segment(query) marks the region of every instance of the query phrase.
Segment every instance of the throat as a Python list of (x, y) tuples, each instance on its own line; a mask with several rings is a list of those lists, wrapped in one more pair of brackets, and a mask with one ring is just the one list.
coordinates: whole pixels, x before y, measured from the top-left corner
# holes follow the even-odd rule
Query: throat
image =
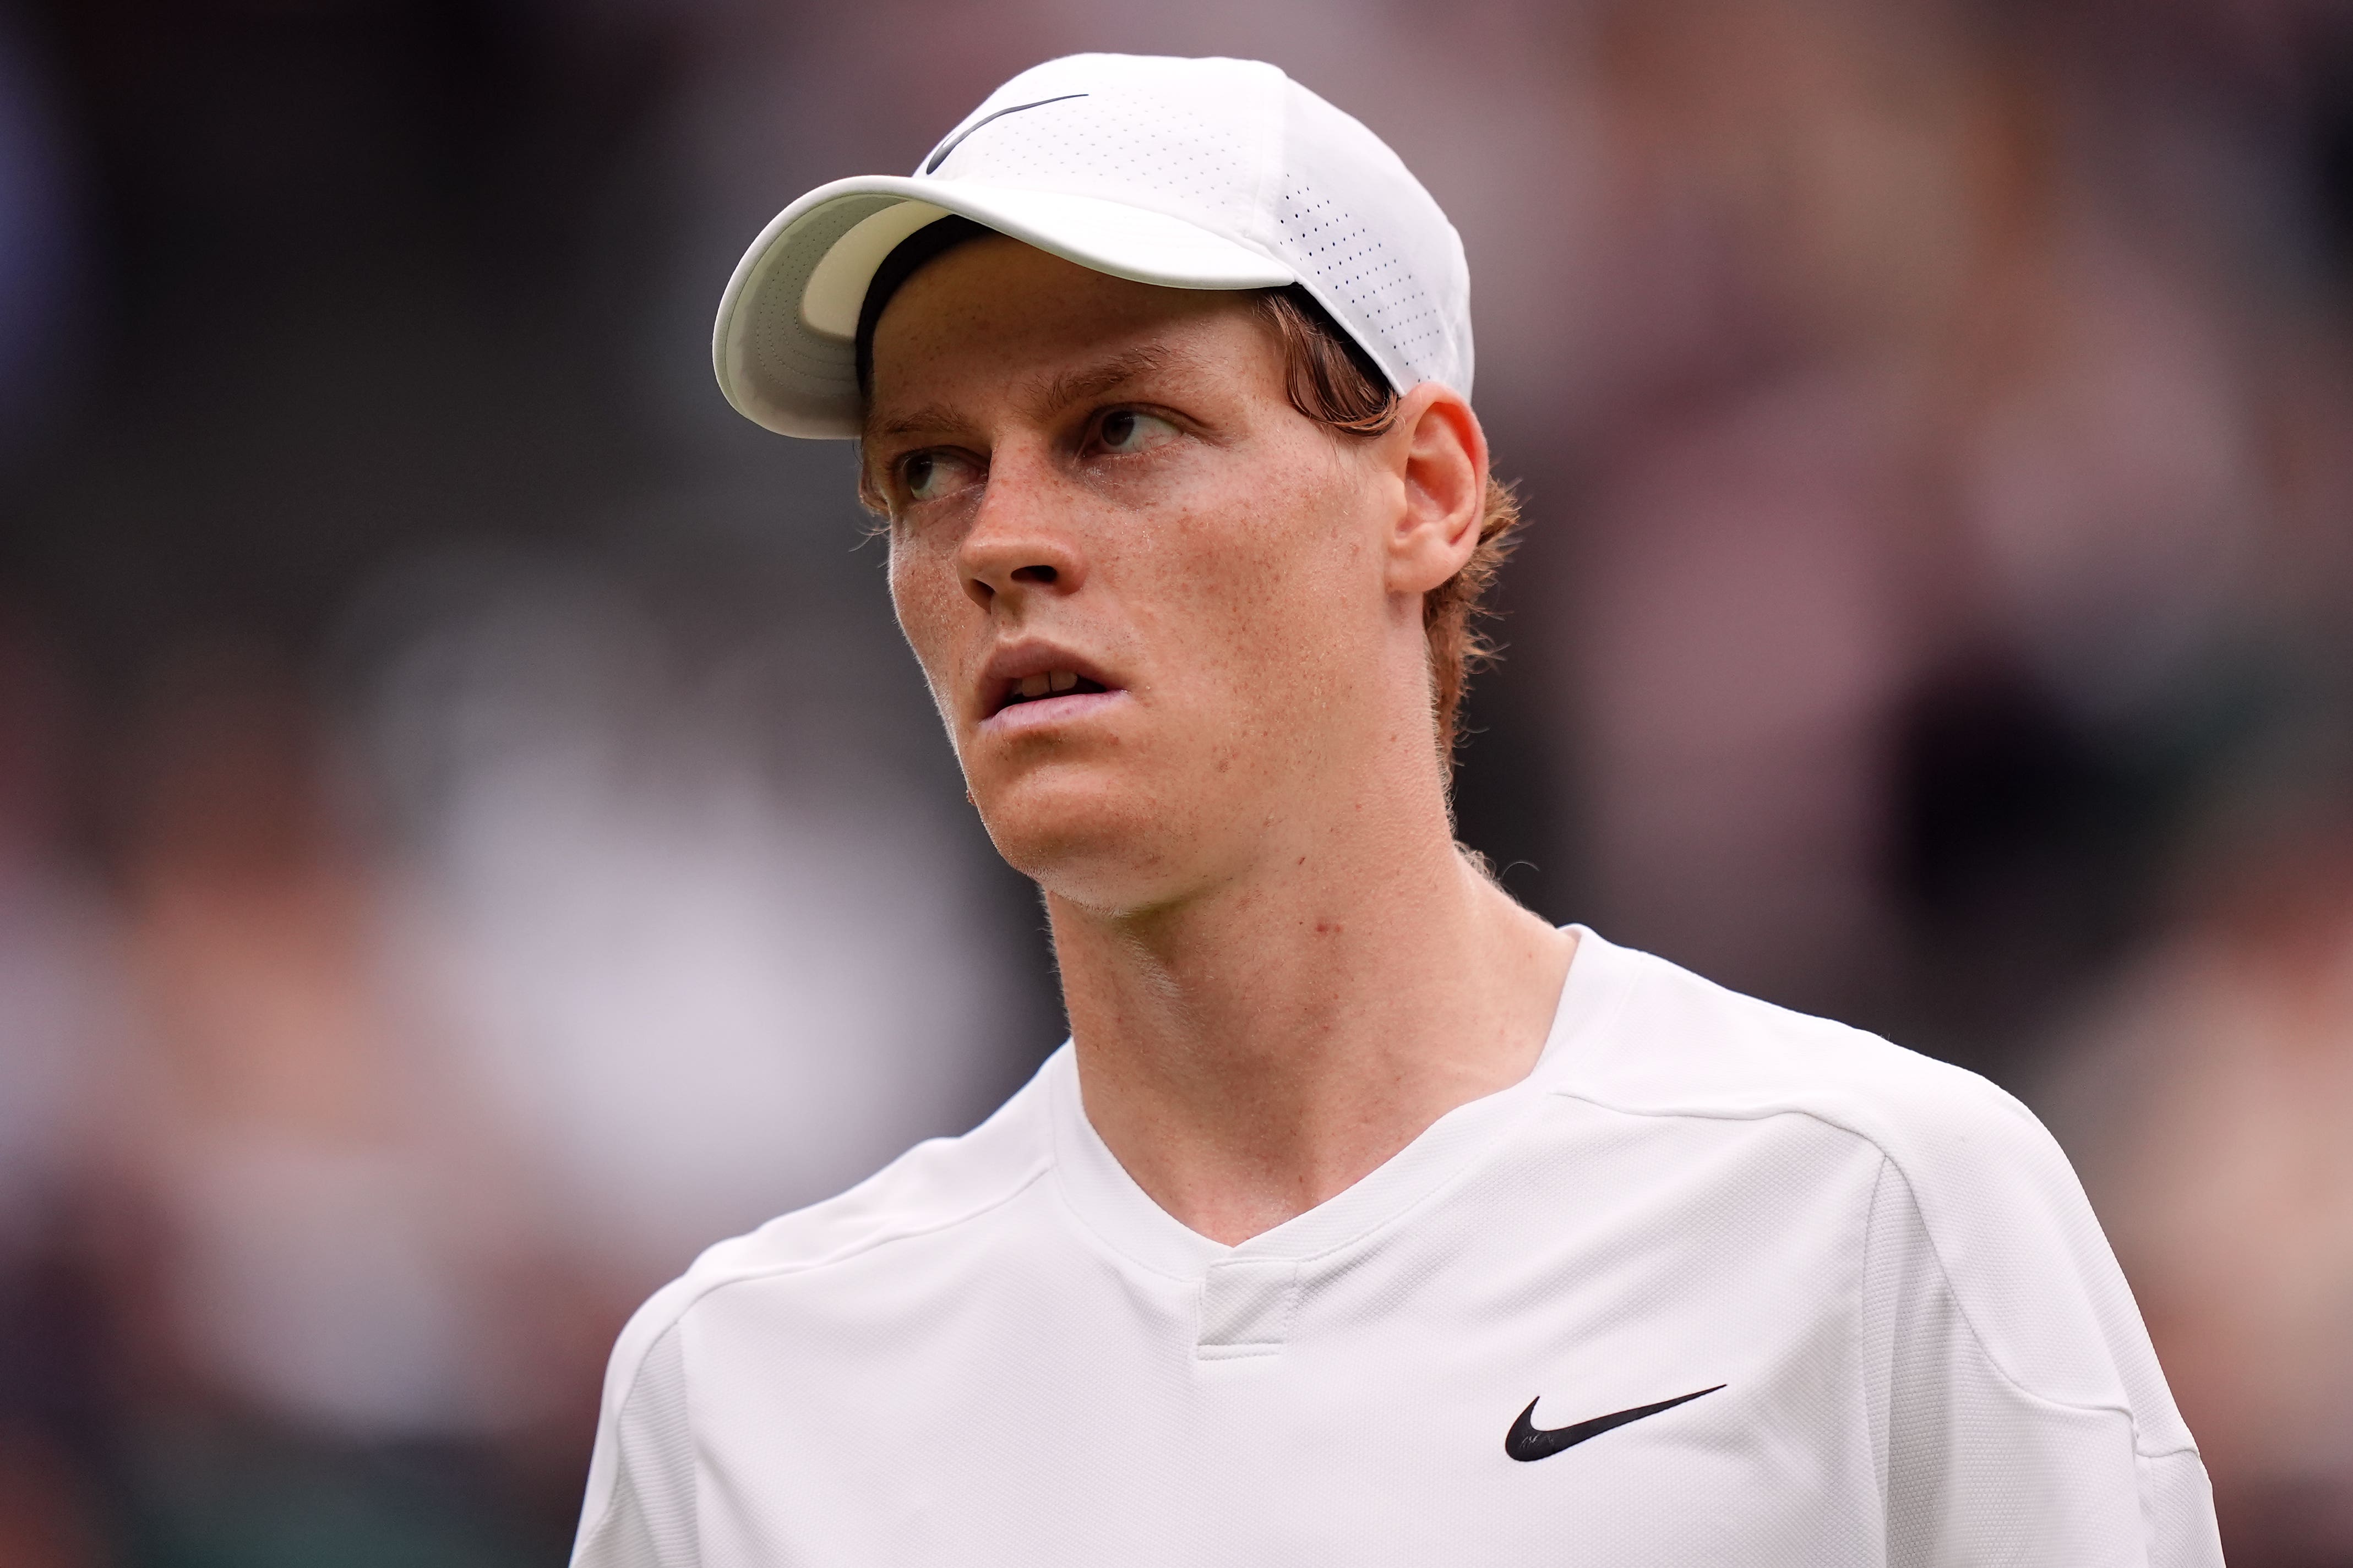
[(1523, 1080), (1542, 1055), (1576, 940), (1535, 918), (1465, 865), (1462, 881), (1415, 909), (1373, 897), (1358, 900), (1345, 919), (1245, 908), (1205, 911), (1206, 923), (1182, 934), (1124, 932), (1049, 895), (1087, 1118), (1131, 1176), (1166, 1212), (1198, 1233), (1230, 1246), (1324, 1204), (1393, 1158), (1449, 1111)]

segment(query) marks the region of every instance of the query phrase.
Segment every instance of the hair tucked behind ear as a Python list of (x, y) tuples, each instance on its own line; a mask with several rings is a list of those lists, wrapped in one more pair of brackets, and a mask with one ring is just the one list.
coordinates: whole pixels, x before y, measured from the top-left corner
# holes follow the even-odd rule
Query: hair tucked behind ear
[[(1491, 665), (1500, 655), (1480, 626), (1492, 613), (1482, 604), (1500, 567), (1514, 547), (1523, 512), (1515, 491), (1490, 472), (1485, 480), (1478, 544), (1472, 557), (1453, 576), (1424, 595), (1423, 618), (1430, 658), (1436, 741), (1449, 772), (1461, 742), (1461, 705), (1470, 675)], [(1294, 285), (1261, 293), (1257, 302), (1282, 346), (1290, 400), (1302, 414), (1348, 436), (1371, 437), (1387, 431), (1395, 422), (1401, 399), (1364, 351), (1344, 333), (1303, 288)]]

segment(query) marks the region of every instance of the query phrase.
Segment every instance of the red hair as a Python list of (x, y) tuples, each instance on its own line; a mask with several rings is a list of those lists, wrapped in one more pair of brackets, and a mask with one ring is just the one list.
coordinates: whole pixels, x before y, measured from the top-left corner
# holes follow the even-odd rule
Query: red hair
[[(1429, 653), (1435, 738), (1449, 772), (1461, 739), (1461, 705), (1470, 675), (1493, 664), (1500, 655), (1480, 624), (1491, 615), (1483, 601), (1501, 566), (1514, 546), (1523, 514), (1514, 488), (1490, 473), (1486, 476), (1478, 543), (1470, 560), (1451, 578), (1424, 595), (1423, 620)], [(1401, 399), (1365, 353), (1348, 339), (1305, 290), (1295, 285), (1260, 293), (1256, 302), (1282, 344), (1289, 399), (1301, 414), (1345, 435), (1369, 438), (1391, 427)]]

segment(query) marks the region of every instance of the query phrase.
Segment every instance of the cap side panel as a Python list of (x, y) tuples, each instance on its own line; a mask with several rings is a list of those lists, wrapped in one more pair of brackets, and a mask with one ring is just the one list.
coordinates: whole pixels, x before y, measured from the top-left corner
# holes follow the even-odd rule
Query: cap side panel
[(1262, 91), (1256, 110), (1257, 166), (1250, 183), (1245, 238), (1253, 245), (1271, 252), (1277, 248), (1280, 237), (1271, 217), (1272, 200), (1279, 187), (1286, 163), (1290, 99), (1295, 84), (1279, 69), (1270, 67), (1261, 81)]
[(1299, 260), (1311, 289), (1398, 379), (1401, 390), (1421, 380), (1438, 380), (1469, 397), (1472, 385), (1467, 269), (1459, 237), (1430, 194), (1389, 148), (1359, 121), (1294, 83), (1288, 100), (1285, 180), (1276, 209), (1286, 237), (1281, 248)]
[(1404, 263), (1347, 210), (1294, 177), (1285, 181), (1275, 207), (1285, 251), (1299, 259), (1303, 284), (1375, 359), (1400, 394), (1431, 375), (1417, 349), (1426, 346), (1427, 324), (1437, 312)]
[(713, 367), (731, 403), (760, 425), (795, 436), (855, 437), (860, 417), (852, 336), (874, 268), (899, 240), (940, 212), (955, 213), (1094, 270), (1160, 287), (1235, 289), (1303, 283), (1400, 391), (1436, 379), (1469, 396), (1472, 364), (1467, 268), (1460, 238), (1436, 203), (1393, 152), (1366, 128), (1264, 62), (1094, 54), (1048, 61), (1007, 81), (925, 154), (923, 175), (842, 180), (804, 195), (769, 226), (736, 268), (714, 328)]

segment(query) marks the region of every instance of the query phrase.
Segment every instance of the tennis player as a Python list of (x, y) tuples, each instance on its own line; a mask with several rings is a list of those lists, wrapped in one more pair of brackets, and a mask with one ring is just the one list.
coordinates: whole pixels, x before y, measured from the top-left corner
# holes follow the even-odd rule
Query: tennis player
[(723, 297), (714, 348), (720, 383), (739, 411), (785, 435), (860, 440), (863, 496), (887, 520), (893, 601), (996, 846), (1044, 889), (1072, 1034), (1022, 1091), (970, 1134), (922, 1145), (850, 1192), (714, 1247), (639, 1312), (615, 1352), (575, 1562), (583, 1568), (1351, 1563), (2208, 1568), (2221, 1562), (2207, 1482), (2117, 1267), (2063, 1155), (2028, 1111), (1985, 1081), (1843, 1026), (1785, 1012), (1519, 908), (1452, 839), (1449, 763), (1476, 603), (1515, 521), (1475, 416), (1466, 262), (1434, 201), (1372, 132), (1262, 63), (1087, 56), (1049, 62), (1006, 83), (906, 176), (842, 180), (797, 200), (754, 243)]

